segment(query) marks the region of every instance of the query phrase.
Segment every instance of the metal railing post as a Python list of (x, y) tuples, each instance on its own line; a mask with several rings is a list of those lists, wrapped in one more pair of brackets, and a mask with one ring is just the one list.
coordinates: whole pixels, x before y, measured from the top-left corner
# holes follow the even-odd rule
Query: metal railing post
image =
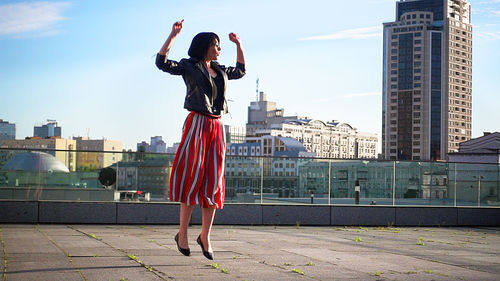
[(392, 206), (395, 206), (395, 199), (396, 183), (396, 161), (394, 161), (393, 164), (393, 178), (392, 195)]
[(260, 193), (260, 204), (263, 204), (263, 186), (264, 172), (263, 157), (260, 158), (261, 172), (261, 176)]
[(457, 205), (457, 177), (456, 179), (457, 175), (456, 168), (457, 163), (453, 163), (455, 164), (454, 167), (454, 207), (458, 206)]
[(330, 200), (331, 196), (331, 161), (327, 162), (329, 163), (328, 170), (328, 205), (332, 204), (331, 203), (331, 198)]

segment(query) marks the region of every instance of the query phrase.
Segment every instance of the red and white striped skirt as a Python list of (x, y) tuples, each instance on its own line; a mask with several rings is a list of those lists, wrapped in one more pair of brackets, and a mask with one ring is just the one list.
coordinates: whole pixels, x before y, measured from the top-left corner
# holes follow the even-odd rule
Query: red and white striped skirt
[(220, 119), (220, 116), (215, 118), (195, 112), (190, 112), (186, 119), (183, 130), (182, 139), (177, 151), (173, 165), (170, 180), (170, 201), (186, 203), (188, 205), (193, 205), (197, 204), (204, 208), (210, 206), (216, 205), (217, 208), (222, 209), (224, 204), (225, 192), (225, 184), (224, 179), (226, 146), (224, 126)]

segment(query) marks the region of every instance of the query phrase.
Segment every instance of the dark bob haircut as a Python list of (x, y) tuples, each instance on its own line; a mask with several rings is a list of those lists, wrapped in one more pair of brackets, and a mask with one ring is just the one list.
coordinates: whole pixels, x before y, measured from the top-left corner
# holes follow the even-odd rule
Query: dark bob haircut
[(211, 46), (216, 42), (214, 41), (220, 42), (219, 38), (216, 33), (210, 32), (203, 32), (198, 34), (193, 38), (192, 42), (188, 51), (188, 55), (193, 58), (195, 58), (199, 60), (204, 60), (206, 56), (208, 50), (210, 46)]

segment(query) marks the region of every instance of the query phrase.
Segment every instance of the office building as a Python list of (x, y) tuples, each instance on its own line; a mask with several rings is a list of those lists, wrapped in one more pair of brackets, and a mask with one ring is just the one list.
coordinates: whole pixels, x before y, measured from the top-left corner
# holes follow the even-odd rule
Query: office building
[(166, 153), (167, 151), (166, 143), (163, 141), (161, 136), (154, 136), (156, 137), (151, 137), (151, 141), (150, 144), (145, 141), (140, 142), (142, 143), (137, 143), (137, 151), (147, 152), (156, 153)]
[(7, 121), (0, 119), (0, 141), (3, 140), (11, 140), (15, 139), (16, 135), (16, 125)]
[(57, 122), (54, 120), (47, 119), (48, 123), (41, 126), (35, 126), (34, 128), (34, 132), (33, 136), (36, 137), (44, 138), (51, 137), (61, 137), (61, 127), (59, 127)]
[(232, 126), (228, 125), (224, 125), (225, 129), (226, 138), (226, 142), (227, 144), (232, 143), (244, 143), (245, 141), (246, 132), (246, 128), (242, 127)]
[(77, 158), (77, 164), (78, 170), (92, 170), (104, 168), (122, 160), (123, 156), (122, 151), (123, 145), (121, 141), (102, 139), (90, 139), (87, 137), (72, 137), (76, 142), (76, 147), (78, 151)]
[(471, 5), (465, 0), (403, 0), (396, 3), (396, 21), (384, 23), (383, 56), (382, 144), (382, 154), (385, 159), (400, 160), (439, 160), (446, 159), (447, 152), (458, 151), (459, 143), (471, 139), (472, 123), (472, 40)]
[(284, 116), (284, 109), (278, 109), (275, 102), (267, 100), (267, 97), (265, 93), (261, 91), (258, 97), (260, 98), (256, 101), (253, 101), (248, 108), (248, 115), (246, 127), (246, 136), (254, 136), (256, 131), (256, 130), (269, 128), (273, 124), (278, 124), (288, 119), (295, 120), (299, 118), (298, 116)]
[[(246, 142), (260, 142), (262, 136), (274, 136), (294, 139), (300, 142), (305, 148), (307, 152), (314, 153), (316, 157), (327, 158), (377, 158), (378, 135), (372, 133), (360, 132), (351, 125), (334, 120), (327, 122), (306, 117), (294, 116), (284, 116), (284, 109), (277, 109), (275, 102), (267, 101), (263, 92), (260, 92), (259, 101), (252, 102), (248, 109), (248, 117)], [(271, 140), (264, 140), (263, 151), (263, 155), (275, 155), (268, 150), (273, 146), (265, 144)]]

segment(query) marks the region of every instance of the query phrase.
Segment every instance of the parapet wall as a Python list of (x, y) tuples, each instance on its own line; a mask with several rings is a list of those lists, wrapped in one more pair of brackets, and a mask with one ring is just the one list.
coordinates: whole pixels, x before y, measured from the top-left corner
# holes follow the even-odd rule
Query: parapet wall
[[(476, 207), (437, 207), (379, 206), (302, 205), (226, 204), (223, 210), (218, 210), (215, 217), (214, 224), (227, 225), (289, 225), (312, 226), (481, 226), (500, 226), (500, 208)], [(118, 202), (68, 202), (46, 201), (0, 201), (0, 223), (65, 223), (88, 224), (178, 224), (179, 218), (179, 206), (175, 203), (140, 203)], [(201, 213), (200, 208), (195, 208), (192, 218), (192, 224), (201, 224)]]

